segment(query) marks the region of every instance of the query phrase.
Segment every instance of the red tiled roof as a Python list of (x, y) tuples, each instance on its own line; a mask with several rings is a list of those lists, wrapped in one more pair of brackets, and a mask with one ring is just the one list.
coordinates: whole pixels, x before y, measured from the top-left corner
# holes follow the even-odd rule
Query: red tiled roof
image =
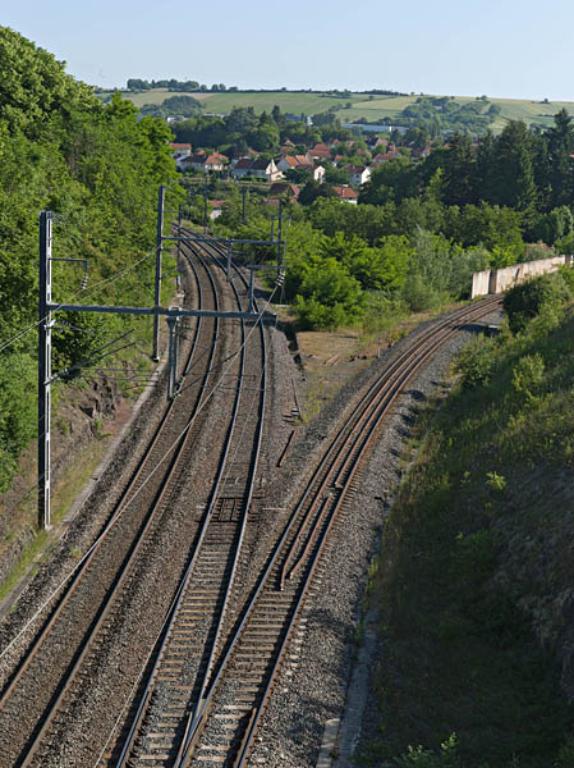
[(344, 186), (334, 186), (333, 189), (335, 193), (339, 198), (344, 199), (351, 199), (355, 200), (358, 199), (358, 195), (357, 191), (350, 187)]
[(328, 146), (324, 144), (318, 142), (310, 151), (311, 156), (331, 157), (331, 152)]
[(170, 143), (169, 147), (173, 150), (190, 150), (191, 152), (192, 147), (193, 146), (189, 143)]
[(224, 155), (220, 153), (216, 152), (208, 156), (205, 161), (206, 164), (224, 164), (228, 162), (228, 158)]

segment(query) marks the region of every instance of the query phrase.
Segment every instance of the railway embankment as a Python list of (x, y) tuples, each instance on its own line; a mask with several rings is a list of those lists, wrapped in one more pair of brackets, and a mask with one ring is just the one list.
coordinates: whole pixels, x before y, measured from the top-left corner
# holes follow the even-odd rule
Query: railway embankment
[[(66, 396), (57, 402), (53, 431), (53, 508), (56, 527), (50, 536), (36, 531), (36, 444), (31, 444), (21, 456), (18, 471), (9, 489), (0, 496), (0, 611), (9, 605), (11, 593), (26, 574), (35, 571), (56, 539), (64, 533), (97, 481), (104, 488), (108, 488), (118, 470), (133, 460), (135, 444), (144, 439), (162, 410), (164, 398), (162, 385), (135, 388), (127, 392), (119, 387), (114, 378), (105, 373), (94, 372), (90, 381), (77, 385), (67, 385)], [(150, 367), (149, 382), (162, 382), (165, 358), (154, 372)]]
[(449, 398), (436, 401), (415, 428), (418, 456), (387, 519), (370, 603), (379, 613), (377, 650), (371, 666), (370, 695), (363, 724), (361, 765), (394, 765), (415, 766), (559, 766), (572, 766), (574, 747), (572, 724), (574, 685), (574, 585), (572, 565), (574, 524), (574, 415), (572, 408), (574, 313), (572, 276), (564, 274), (536, 280), (510, 292), (505, 301), (510, 325), (496, 338), (475, 340), (459, 357), (457, 378)]

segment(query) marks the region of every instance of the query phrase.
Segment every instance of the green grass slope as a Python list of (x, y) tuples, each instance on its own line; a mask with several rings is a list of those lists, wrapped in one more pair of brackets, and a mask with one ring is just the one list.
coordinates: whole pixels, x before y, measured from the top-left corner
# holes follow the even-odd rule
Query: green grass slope
[[(379, 733), (364, 751), (366, 765), (395, 765), (398, 754), (400, 766), (468, 768), (569, 768), (574, 765), (573, 708), (568, 699), (574, 692), (574, 413), (572, 406), (574, 371), (574, 334), (573, 273), (531, 286), (514, 297), (513, 325), (523, 329), (514, 336), (508, 331), (495, 340), (477, 340), (461, 355), (462, 382), (438, 412), (427, 414), (420, 429), (422, 444), (417, 462), (406, 481), (386, 527), (375, 596), (383, 617), (381, 632), (384, 654), (375, 677), (379, 705)], [(438, 757), (439, 745), (454, 733), (457, 747)], [(409, 745), (422, 745), (421, 750), (404, 755)], [(538, 317), (526, 323), (527, 316), (538, 312)]]
[[(345, 122), (365, 117), (372, 123), (387, 117), (397, 117), (402, 110), (416, 100), (417, 96), (375, 96), (371, 99), (363, 94), (354, 94), (347, 100), (317, 93), (294, 93), (278, 91), (263, 93), (227, 92), (221, 93), (190, 94), (202, 102), (205, 112), (223, 114), (229, 113), (234, 107), (244, 107), (253, 106), (257, 112), (270, 111), (276, 104), (285, 112), (310, 115), (323, 112), (332, 107), (336, 107), (339, 118)], [(553, 117), (560, 109), (565, 108), (574, 116), (574, 102), (551, 102), (547, 103), (525, 100), (493, 98), (489, 101), (501, 107), (501, 112), (494, 125), (495, 130), (501, 130), (507, 121), (513, 119), (521, 119), (530, 124), (549, 125)], [(146, 104), (162, 104), (165, 99), (176, 94), (165, 89), (155, 89), (141, 93), (124, 93), (124, 96), (140, 107)], [(475, 100), (471, 97), (456, 97), (456, 102), (463, 103)], [(351, 107), (345, 108), (350, 101)]]

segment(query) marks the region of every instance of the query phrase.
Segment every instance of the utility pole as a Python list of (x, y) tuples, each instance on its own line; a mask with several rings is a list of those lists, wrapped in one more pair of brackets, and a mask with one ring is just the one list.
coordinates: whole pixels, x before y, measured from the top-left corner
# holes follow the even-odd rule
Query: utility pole
[[(169, 331), (168, 364), (169, 373), (168, 384), (168, 399), (173, 399), (176, 393), (177, 381), (178, 355), (178, 343), (179, 339), (178, 335), (179, 317), (176, 315), (167, 317)], [(174, 310), (178, 310), (175, 306)]]
[(282, 238), (283, 210), (283, 203), (282, 199), (279, 199), (278, 212), (278, 220), (277, 243), (277, 262), (279, 266), (282, 266), (282, 245), (283, 247)]
[(162, 259), (164, 218), (165, 212), (165, 186), (161, 185), (159, 189), (157, 209), (156, 257), (155, 270), (155, 279), (154, 302), (156, 312), (154, 316), (152, 357), (155, 362), (158, 362), (160, 358), (160, 319), (159, 310), (161, 302)]
[(203, 190), (204, 206), (204, 213), (203, 217), (204, 223), (204, 233), (207, 234), (208, 228), (208, 187), (207, 176), (206, 176)]
[[(181, 257), (181, 243), (178, 239), (177, 244), (177, 250), (176, 265), (178, 270), (176, 280), (176, 284), (177, 292), (179, 293), (181, 289), (181, 279), (179, 269), (180, 271)], [(182, 224), (182, 204), (179, 204), (178, 209), (178, 219), (177, 228), (178, 234), (181, 230)]]
[(241, 189), (242, 201), (242, 223), (245, 224), (246, 222), (246, 201), (247, 189), (244, 185)]
[(44, 211), (40, 214), (39, 225), (39, 290), (38, 313), (39, 317), (38, 334), (38, 524), (41, 529), (47, 530), (51, 529), (50, 488), (50, 439), (51, 417), (51, 347), (52, 315), (49, 309), (52, 301), (52, 265), (51, 261), (52, 243), (52, 212)]

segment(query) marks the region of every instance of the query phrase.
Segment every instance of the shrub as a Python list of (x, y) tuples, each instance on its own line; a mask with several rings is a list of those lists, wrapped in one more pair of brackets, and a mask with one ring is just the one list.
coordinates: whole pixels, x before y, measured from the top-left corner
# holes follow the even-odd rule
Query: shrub
[(402, 292), (402, 297), (412, 311), (417, 312), (424, 311), (433, 307), (440, 303), (441, 297), (435, 289), (428, 283), (424, 280), (422, 275), (417, 273), (410, 273), (407, 277)]
[(491, 471), (486, 474), (487, 479), (486, 483), (488, 487), (497, 492), (501, 493), (505, 490), (507, 483), (506, 478), (494, 471)]
[(539, 352), (532, 355), (527, 355), (521, 358), (514, 367), (512, 373), (512, 383), (514, 391), (519, 395), (524, 397), (527, 401), (531, 401), (535, 399), (536, 395), (544, 381), (545, 365), (544, 360)]
[(569, 284), (560, 273), (549, 275), (544, 275), (528, 281), (509, 290), (504, 297), (504, 308), (507, 314), (510, 328), (514, 334), (524, 329), (530, 320), (540, 314), (543, 308), (547, 308), (551, 310), (559, 310), (568, 300), (572, 294)]
[(396, 763), (399, 768), (458, 768), (461, 763), (456, 753), (457, 747), (457, 743), (455, 734), (451, 734), (449, 738), (441, 744), (439, 755), (430, 750), (424, 749), (421, 745), (415, 748), (409, 747), (406, 753), (397, 759)]
[(484, 385), (490, 381), (495, 362), (493, 341), (485, 338), (481, 336), (474, 339), (462, 349), (455, 363), (455, 368), (462, 378), (462, 384), (465, 389), (472, 389)]
[(363, 295), (359, 282), (350, 275), (346, 267), (333, 258), (316, 259), (303, 276), (299, 294), (296, 299), (295, 307), (301, 326), (305, 328), (335, 328), (340, 325), (353, 322), (361, 315), (363, 304)]
[(34, 436), (36, 429), (36, 370), (34, 358), (23, 353), (5, 355), (4, 364), (0, 369), (0, 491), (5, 490), (16, 466), (16, 460), (19, 453)]

